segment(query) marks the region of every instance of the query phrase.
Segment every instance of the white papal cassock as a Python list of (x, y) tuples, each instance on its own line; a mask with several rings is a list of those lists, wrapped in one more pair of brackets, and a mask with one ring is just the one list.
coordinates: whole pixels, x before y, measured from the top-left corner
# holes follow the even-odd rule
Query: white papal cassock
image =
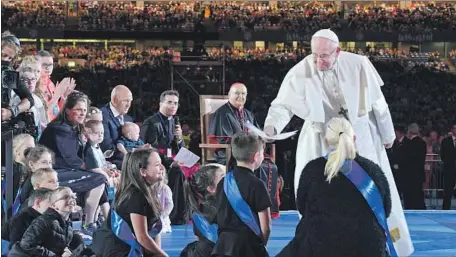
[(384, 145), (393, 142), (395, 138), (394, 128), (388, 106), (381, 90), (384, 83), (376, 70), (367, 57), (341, 51), (336, 62), (331, 70), (323, 72), (317, 70), (311, 55), (307, 57), (292, 68), (285, 77), (283, 81), (276, 99), (272, 102), (264, 126), (273, 126), (279, 134), (295, 114), (306, 121), (300, 133), (296, 156), (295, 181), (295, 192), (298, 185), (300, 176), (306, 164), (312, 160), (325, 155), (328, 151), (324, 141), (324, 126), (331, 118), (340, 116), (339, 112), (340, 106), (348, 109), (348, 117), (355, 131), (357, 149), (360, 155), (369, 159), (378, 164), (384, 172), (389, 182), (392, 201), (392, 212), (387, 222), (395, 240), (394, 245), (399, 256), (409, 256), (414, 250), (396, 186), (394, 180)]

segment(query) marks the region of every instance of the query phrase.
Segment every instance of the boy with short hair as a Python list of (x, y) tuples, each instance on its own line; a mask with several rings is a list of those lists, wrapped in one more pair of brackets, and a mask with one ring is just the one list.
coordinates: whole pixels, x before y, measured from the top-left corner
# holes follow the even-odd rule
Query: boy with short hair
[(45, 188), (53, 190), (57, 188), (58, 186), (58, 178), (57, 173), (54, 169), (50, 168), (41, 168), (34, 172), (31, 177), (31, 183), (33, 187), (34, 191), (40, 188)]
[(219, 227), (219, 236), (212, 252), (212, 256), (236, 256), (264, 257), (268, 255), (265, 247), (269, 238), (271, 227), (271, 217), (270, 213), (271, 201), (267, 190), (263, 182), (254, 175), (254, 170), (260, 166), (264, 157), (264, 141), (259, 137), (253, 134), (248, 134), (243, 132), (234, 135), (231, 142), (232, 154), (236, 160), (237, 164), (233, 171), (229, 172), (223, 180), (218, 184), (216, 196), (216, 200), (217, 212), (215, 220)]

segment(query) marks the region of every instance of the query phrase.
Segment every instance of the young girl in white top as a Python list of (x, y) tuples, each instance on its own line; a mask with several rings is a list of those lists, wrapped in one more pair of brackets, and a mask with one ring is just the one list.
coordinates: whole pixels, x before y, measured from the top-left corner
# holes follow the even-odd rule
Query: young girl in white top
[(169, 233), (172, 231), (171, 228), (171, 224), (169, 216), (174, 206), (172, 196), (172, 192), (170, 188), (167, 184), (168, 180), (166, 175), (164, 175), (164, 180), (161, 181), (154, 186), (158, 186), (157, 190), (158, 198), (159, 199), (162, 206), (161, 218), (162, 224), (162, 233)]

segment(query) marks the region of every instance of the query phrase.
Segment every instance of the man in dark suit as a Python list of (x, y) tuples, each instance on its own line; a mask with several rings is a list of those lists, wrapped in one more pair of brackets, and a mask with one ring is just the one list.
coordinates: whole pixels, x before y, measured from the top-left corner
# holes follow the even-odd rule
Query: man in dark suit
[(441, 144), (441, 151), (440, 155), (443, 162), (444, 184), (444, 194), (443, 205), (442, 209), (447, 210), (451, 209), (451, 203), (453, 194), (455, 189), (456, 177), (456, 121), (452, 126), (451, 132), (451, 136), (444, 139)]
[(404, 191), (404, 186), (406, 182), (406, 178), (405, 176), (407, 173), (406, 169), (408, 160), (407, 155), (408, 152), (407, 147), (410, 140), (406, 137), (404, 129), (400, 127), (396, 127), (395, 131), (396, 133), (396, 139), (392, 147), (393, 148), (388, 149), (388, 154), (391, 167), (395, 181), (398, 192), (401, 198)]
[(168, 170), (168, 186), (172, 189), (174, 207), (169, 217), (173, 225), (185, 224), (184, 214), (186, 208), (183, 187), (185, 177), (178, 163), (171, 158), (184, 146), (184, 141), (182, 135), (182, 130), (176, 114), (179, 104), (179, 93), (174, 90), (167, 90), (162, 93), (160, 97), (159, 112), (146, 119), (141, 126), (140, 135), (144, 142), (159, 150), (161, 154), (162, 161)]
[(117, 151), (116, 145), (117, 141), (121, 136), (121, 129), (122, 125), (126, 122), (133, 122), (133, 118), (127, 114), (131, 105), (133, 99), (131, 91), (127, 87), (123, 85), (118, 85), (112, 90), (111, 95), (111, 102), (101, 108), (103, 119), (104, 135), (104, 139), (100, 146), (103, 152), (110, 150), (114, 151), (114, 155), (110, 158), (108, 160), (116, 165), (119, 170), (122, 167), (123, 155), (120, 151)]
[(158, 112), (145, 120), (142, 125), (140, 133), (141, 137), (145, 143), (149, 143), (153, 147), (158, 149), (168, 157), (172, 157), (172, 155), (177, 153), (184, 144), (181, 126), (177, 117), (175, 117), (179, 103), (179, 93), (174, 90), (167, 90), (162, 93), (160, 97), (159, 112)]
[(405, 209), (423, 210), (426, 209), (424, 199), (423, 184), (425, 180), (425, 163), (427, 151), (425, 141), (419, 137), (420, 131), (419, 126), (415, 123), (408, 126), (408, 133), (410, 136), (410, 141), (406, 147), (408, 157), (406, 171), (404, 186), (404, 199)]

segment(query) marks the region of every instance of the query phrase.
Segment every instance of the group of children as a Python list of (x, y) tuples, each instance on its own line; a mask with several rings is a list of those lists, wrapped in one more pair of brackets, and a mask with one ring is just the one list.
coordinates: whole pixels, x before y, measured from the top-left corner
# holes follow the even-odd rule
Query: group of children
[[(224, 166), (216, 164), (207, 164), (185, 181), (184, 186), (187, 208), (187, 219), (193, 222), (194, 232), (198, 239), (186, 247), (180, 257), (205, 256), (267, 256), (266, 245), (269, 237), (271, 225), (271, 217), (270, 213), (271, 201), (264, 183), (255, 176), (253, 171), (259, 167), (263, 160), (264, 143), (262, 139), (252, 134), (241, 133), (234, 136), (231, 143), (233, 156), (237, 161), (237, 166), (231, 171), (227, 173)], [(171, 190), (166, 184), (166, 170), (157, 151), (143, 146), (139, 136), (139, 128), (136, 124), (125, 123), (122, 129), (123, 136), (118, 143), (119, 150), (126, 152), (123, 166), (119, 176), (106, 160), (106, 156), (97, 145), (103, 140), (103, 126), (99, 109), (91, 108), (84, 126), (84, 132), (86, 147), (84, 151), (87, 169), (105, 174), (111, 186), (116, 186), (116, 194), (112, 205), (99, 208), (106, 220), (94, 234), (92, 248), (99, 256), (130, 256), (129, 252), (142, 251), (145, 256), (168, 256), (161, 248), (160, 233), (171, 232), (169, 215), (173, 207)], [(83, 241), (81, 236), (73, 231), (70, 224), (70, 214), (78, 210), (75, 196), (69, 187), (58, 187), (57, 173), (52, 169), (53, 153), (43, 146), (37, 146), (27, 150), (25, 154), (27, 170), (23, 177), (21, 197), (25, 199), (21, 211), (10, 220), (6, 229), (11, 248), (9, 256), (27, 256), (31, 255), (54, 256), (69, 256)], [(126, 227), (131, 240), (125, 239), (125, 235), (115, 231), (124, 231)]]
[(186, 194), (188, 211), (187, 217), (192, 219), (194, 232), (198, 240), (189, 244), (181, 253), (180, 257), (205, 257), (246, 256), (259, 257), (268, 256), (266, 248), (271, 229), (271, 219), (270, 208), (272, 204), (267, 190), (263, 182), (254, 175), (254, 170), (260, 166), (263, 160), (265, 142), (259, 137), (253, 134), (242, 133), (234, 135), (231, 142), (232, 154), (237, 164), (233, 170), (226, 173), (225, 167), (215, 164), (210, 164), (203, 167), (188, 180), (184, 186)]
[[(104, 135), (104, 128), (102, 122), (103, 119), (101, 110), (95, 107), (90, 107), (88, 111), (84, 126), (84, 137), (83, 141), (87, 143), (84, 152), (85, 168), (94, 172), (102, 173), (108, 180), (109, 187), (116, 189), (118, 188), (120, 181), (120, 175), (119, 171), (115, 165), (106, 161), (107, 154), (103, 153), (99, 145), (103, 141)], [(148, 146), (140, 138), (140, 129), (137, 124), (130, 122), (125, 122), (122, 126), (122, 135), (116, 143), (117, 149), (119, 151), (126, 155), (128, 153)], [(157, 193), (163, 208), (162, 218), (164, 222), (162, 232), (166, 233), (171, 231), (171, 223), (169, 217), (174, 205), (173, 204), (171, 189), (167, 185), (167, 180), (165, 175), (165, 179), (159, 183)], [(102, 217), (106, 218), (107, 216), (108, 209), (102, 207)]]
[[(238, 256), (268, 256), (266, 248), (271, 228), (271, 216), (270, 211), (271, 201), (264, 183), (254, 175), (253, 171), (259, 167), (263, 161), (264, 141), (257, 136), (245, 133), (234, 135), (231, 143), (233, 156), (237, 159), (237, 166), (231, 171), (227, 173), (224, 166), (217, 164), (211, 164), (201, 167), (198, 171), (185, 181), (184, 186), (187, 210), (186, 217), (193, 222), (193, 230), (198, 240), (186, 246), (181, 253), (181, 257)], [(160, 203), (161, 199), (158, 193), (166, 171), (162, 163), (158, 152), (154, 149), (144, 148), (136, 151), (127, 153), (124, 160), (120, 183), (113, 206), (107, 221), (94, 235), (92, 247), (98, 257), (117, 257), (133, 256), (158, 257), (169, 256), (161, 247), (161, 239), (160, 235), (163, 231), (163, 219), (159, 218), (166, 211)]]

